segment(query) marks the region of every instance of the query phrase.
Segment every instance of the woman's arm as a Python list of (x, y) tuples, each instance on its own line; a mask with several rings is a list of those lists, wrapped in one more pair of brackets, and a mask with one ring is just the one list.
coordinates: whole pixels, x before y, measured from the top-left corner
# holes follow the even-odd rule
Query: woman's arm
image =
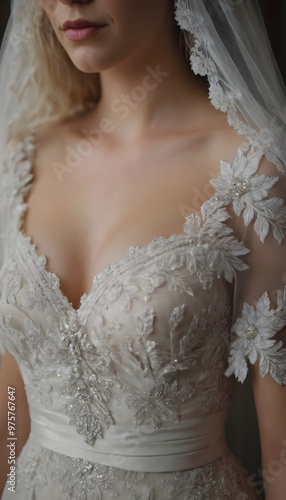
[(256, 365), (251, 367), (254, 395), (257, 412), (261, 443), (263, 477), (265, 489), (265, 500), (284, 500), (286, 496), (286, 385), (278, 385), (268, 374), (262, 379), (259, 373), (259, 367)]
[[(8, 437), (8, 387), (14, 388), (10, 394), (15, 394), (15, 410), (10, 412), (9, 417), (13, 423), (13, 413), (15, 413), (15, 425), (16, 451), (16, 457), (18, 456), (23, 447), (26, 442), (30, 432), (30, 420), (26, 394), (23, 381), (17, 364), (13, 356), (7, 353), (1, 358), (0, 371), (0, 461), (1, 465), (0, 472), (0, 495), (1, 497), (7, 479), (7, 475), (10, 471), (11, 464), (8, 463), (9, 457), (12, 457), (12, 452), (10, 455), (10, 449), (6, 444), (13, 441), (7, 439)], [(13, 405), (10, 404), (10, 409), (13, 409)]]
[[(231, 340), (229, 352), (229, 363), (226, 373), (229, 377), (234, 374), (241, 383), (245, 381), (249, 368), (251, 368), (254, 395), (261, 441), (262, 461), (262, 472), (266, 493), (266, 500), (285, 500), (286, 496), (286, 180), (274, 164), (265, 158), (262, 151), (256, 146), (241, 154), (239, 163), (229, 166), (224, 165), (221, 178), (216, 182), (223, 200), (223, 191), (228, 184), (231, 201), (229, 205), (230, 223), (236, 237), (249, 251), (242, 258), (247, 267), (241, 272), (236, 272), (236, 278), (233, 301), (233, 320), (231, 330)], [(233, 187), (243, 173), (245, 186), (233, 192)]]

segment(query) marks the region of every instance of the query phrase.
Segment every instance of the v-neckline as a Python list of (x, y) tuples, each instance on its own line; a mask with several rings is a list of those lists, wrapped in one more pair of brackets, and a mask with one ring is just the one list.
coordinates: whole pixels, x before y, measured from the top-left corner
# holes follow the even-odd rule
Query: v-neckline
[(125, 272), (130, 270), (132, 266), (142, 267), (144, 259), (146, 259), (144, 263), (154, 262), (154, 253), (159, 250), (159, 256), (169, 251), (173, 251), (175, 247), (188, 243), (189, 237), (188, 233), (173, 234), (169, 237), (161, 236), (156, 236), (142, 246), (136, 245), (131, 245), (124, 256), (106, 266), (98, 273), (93, 278), (91, 287), (88, 292), (83, 293), (79, 299), (80, 304), (79, 307), (74, 307), (74, 305), (64, 293), (61, 287), (61, 279), (53, 272), (46, 269), (47, 257), (36, 250), (37, 246), (30, 235), (26, 235), (20, 228), (17, 233), (17, 237), (25, 246), (26, 256), (31, 256), (34, 269), (40, 272), (41, 277), (46, 283), (42, 282), (42, 284), (47, 286), (49, 291), (52, 290), (52, 295), (57, 294), (58, 300), (74, 314), (77, 318), (82, 317), (84, 311), (89, 302), (92, 302), (94, 295), (102, 286), (108, 282), (108, 278), (115, 276), (117, 277)]
[[(33, 240), (32, 236), (26, 234), (22, 228), (23, 218), (28, 206), (25, 202), (25, 194), (31, 189), (33, 176), (32, 172), (33, 162), (36, 147), (35, 142), (35, 131), (31, 130), (26, 136), (23, 145), (24, 160), (26, 165), (27, 178), (29, 183), (22, 191), (18, 192), (20, 199), (19, 215), (17, 221), (17, 236), (21, 238), (24, 243), (28, 254), (32, 256), (33, 263), (37, 268), (41, 270), (41, 277), (45, 279), (49, 284), (50, 288), (57, 292), (57, 297), (61, 304), (65, 306), (72, 313), (78, 318), (82, 315), (86, 305), (93, 297), (95, 290), (95, 285), (103, 282), (110, 274), (114, 275), (115, 271), (120, 272), (126, 265), (127, 269), (134, 260), (139, 264), (141, 261), (140, 257), (145, 256), (151, 249), (150, 256), (151, 257), (153, 249), (164, 248), (168, 249), (172, 247), (171, 243), (179, 244), (185, 240), (187, 242), (190, 237), (185, 231), (184, 227), (187, 217), (192, 214), (187, 214), (182, 225), (183, 232), (179, 234), (173, 234), (167, 237), (162, 235), (156, 236), (142, 246), (134, 244), (129, 247), (127, 253), (121, 258), (106, 266), (98, 273), (94, 277), (89, 291), (83, 293), (79, 299), (79, 306), (75, 307), (63, 291), (60, 279), (56, 273), (47, 269), (48, 256), (41, 254), (37, 251), (37, 245)], [(234, 161), (241, 149), (251, 144), (247, 138), (237, 149), (234, 157)], [(200, 207), (200, 217), (201, 217), (204, 206), (216, 197), (216, 192), (212, 197), (208, 198)], [(209, 179), (209, 183), (214, 179)]]

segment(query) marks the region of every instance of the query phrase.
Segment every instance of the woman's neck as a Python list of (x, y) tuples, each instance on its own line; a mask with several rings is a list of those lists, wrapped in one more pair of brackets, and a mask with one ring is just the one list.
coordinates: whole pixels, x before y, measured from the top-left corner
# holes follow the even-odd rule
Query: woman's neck
[(207, 99), (205, 91), (192, 73), (188, 64), (184, 59), (177, 44), (173, 41), (167, 45), (163, 43), (154, 50), (137, 56), (136, 60), (129, 60), (100, 74), (101, 97), (100, 101), (90, 116), (91, 122), (97, 125), (101, 123), (113, 130), (112, 135), (122, 142), (132, 142), (150, 132), (165, 130), (171, 127), (182, 124), (183, 115), (187, 113), (189, 119), (199, 100)]

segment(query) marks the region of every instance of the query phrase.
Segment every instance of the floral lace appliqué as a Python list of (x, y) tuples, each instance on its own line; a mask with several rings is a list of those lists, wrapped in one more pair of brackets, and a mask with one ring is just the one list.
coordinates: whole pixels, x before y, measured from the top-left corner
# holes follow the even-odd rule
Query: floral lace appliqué
[(154, 500), (158, 499), (181, 500), (232, 500), (234, 493), (250, 500), (258, 499), (254, 490), (249, 488), (246, 471), (238, 463), (230, 452), (211, 464), (190, 470), (157, 474), (152, 473), (128, 471), (116, 467), (99, 465), (88, 461), (65, 456), (28, 443), (18, 460), (17, 467), (18, 485), (27, 491), (32, 492), (36, 490), (40, 491), (52, 482), (56, 484), (64, 499), (85, 500), (102, 500), (103, 497), (133, 500)]
[(247, 248), (232, 235), (232, 229), (223, 224), (230, 216), (225, 209), (218, 209), (214, 205), (205, 206), (202, 212), (202, 218), (196, 215), (188, 216), (184, 227), (186, 232), (190, 237), (190, 243), (192, 246), (189, 253), (189, 268), (191, 272), (197, 275), (205, 288), (210, 288), (213, 283), (213, 274), (219, 277), (223, 274), (227, 281), (232, 282), (234, 277), (235, 270), (243, 271), (249, 267), (238, 257), (249, 252)]
[(225, 205), (232, 204), (235, 215), (240, 216), (242, 212), (245, 225), (248, 226), (252, 220), (256, 217), (254, 228), (263, 244), (271, 225), (276, 241), (280, 244), (286, 235), (286, 207), (283, 200), (276, 197), (268, 198), (270, 190), (280, 177), (272, 177), (256, 174), (263, 156), (263, 150), (251, 148), (248, 154), (239, 149), (237, 156), (232, 164), (222, 161), (221, 164), (221, 176), (210, 181), (212, 185), (216, 188), (216, 195), (205, 206), (205, 210), (210, 204), (215, 209)]
[(256, 307), (252, 307), (245, 303), (243, 306), (242, 317), (237, 319), (232, 328), (237, 337), (233, 342), (230, 349), (229, 366), (225, 373), (228, 376), (234, 374), (240, 382), (244, 381), (248, 372), (247, 363), (247, 359), (252, 365), (259, 361), (260, 374), (263, 378), (268, 372), (276, 382), (286, 384), (286, 349), (282, 347), (282, 342), (274, 339), (275, 334), (286, 325), (286, 285), (283, 293), (278, 290), (277, 303), (277, 309), (270, 309), (270, 300), (266, 291), (257, 302)]

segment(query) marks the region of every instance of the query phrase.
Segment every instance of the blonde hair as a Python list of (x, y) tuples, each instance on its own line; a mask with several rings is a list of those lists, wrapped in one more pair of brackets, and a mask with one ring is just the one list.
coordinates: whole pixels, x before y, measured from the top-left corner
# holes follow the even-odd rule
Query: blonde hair
[(57, 38), (45, 12), (37, 0), (21, 0), (16, 7), (17, 24), (20, 28), (27, 24), (30, 28), (23, 33), (17, 33), (13, 32), (14, 42), (18, 44), (19, 55), (18, 74), (14, 75), (14, 96), (17, 100), (17, 106), (21, 111), (11, 125), (11, 134), (18, 135), (24, 130), (37, 124), (64, 118), (70, 115), (77, 109), (87, 109), (98, 101), (100, 94), (98, 74), (85, 74), (76, 68), (63, 48)]
[[(14, 82), (13, 97), (16, 101), (17, 116), (13, 118), (8, 132), (9, 136), (21, 136), (25, 134), (28, 128), (33, 128), (40, 124), (60, 120), (73, 114), (75, 110), (89, 109), (97, 103), (100, 97), (99, 74), (86, 74), (76, 68), (63, 48), (57, 38), (45, 12), (37, 0), (17, 0), (12, 17), (16, 20), (15, 25), (22, 33), (12, 33), (18, 54), (18, 60), (13, 78)], [(190, 33), (178, 30), (178, 35), (183, 54), (188, 59), (190, 48), (193, 42)]]

